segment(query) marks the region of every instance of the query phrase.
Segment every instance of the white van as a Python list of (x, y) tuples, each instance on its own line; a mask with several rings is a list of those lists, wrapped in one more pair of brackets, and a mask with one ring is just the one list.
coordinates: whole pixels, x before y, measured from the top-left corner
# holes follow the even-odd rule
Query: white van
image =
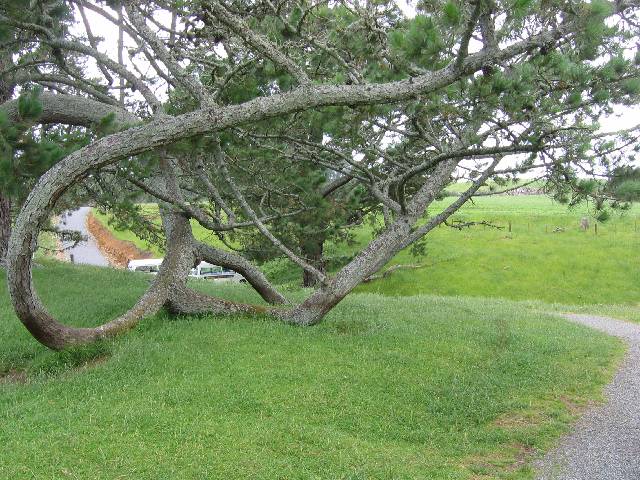
[(243, 276), (230, 269), (215, 265), (205, 262), (201, 262), (199, 265), (191, 270), (190, 276), (194, 278), (221, 281), (228, 281), (238, 283), (243, 283), (247, 281)]
[[(246, 279), (235, 271), (205, 262), (201, 262), (197, 267), (191, 269), (189, 276), (193, 278), (221, 281), (228, 281), (238, 283), (245, 283)], [(145, 259), (141, 260), (131, 260), (128, 264), (128, 270), (137, 272), (141, 272), (151, 274), (157, 274), (162, 263), (163, 259)]]
[(162, 263), (163, 259), (142, 259), (138, 260), (130, 260), (128, 264), (128, 270), (137, 272), (141, 272), (151, 274), (157, 274)]

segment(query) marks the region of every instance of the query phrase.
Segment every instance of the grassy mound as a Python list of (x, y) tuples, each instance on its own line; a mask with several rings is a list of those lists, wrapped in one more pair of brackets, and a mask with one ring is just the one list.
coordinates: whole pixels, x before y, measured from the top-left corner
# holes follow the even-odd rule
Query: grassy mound
[[(143, 478), (431, 478), (435, 479), (530, 478), (529, 457), (548, 447), (587, 402), (597, 397), (621, 355), (622, 346), (613, 339), (547, 315), (536, 313), (511, 302), (427, 296), (391, 298), (373, 294), (350, 295), (319, 327), (302, 329), (250, 318), (167, 318), (161, 313), (119, 339), (94, 346), (60, 353), (49, 352), (32, 340), (12, 314), (3, 281), (0, 290), (0, 478)], [(125, 310), (146, 287), (149, 277), (125, 272), (53, 263), (34, 272), (41, 298), (57, 316), (79, 325), (94, 325)], [(248, 287), (198, 283), (199, 287), (234, 299), (257, 300)]]

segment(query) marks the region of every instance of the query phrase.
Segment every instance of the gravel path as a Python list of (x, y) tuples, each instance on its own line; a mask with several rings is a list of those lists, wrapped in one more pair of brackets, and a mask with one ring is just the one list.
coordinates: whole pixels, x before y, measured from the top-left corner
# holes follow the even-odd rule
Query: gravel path
[(564, 316), (570, 320), (610, 334), (626, 341), (629, 349), (622, 365), (611, 384), (605, 388), (607, 402), (603, 405), (588, 411), (578, 422), (571, 433), (563, 439), (558, 447), (550, 452), (536, 464), (538, 473), (536, 478), (540, 480), (554, 479), (565, 480), (640, 480), (640, 325), (608, 318), (592, 316), (571, 314)]
[[(60, 228), (80, 231), (83, 235), (87, 236), (87, 242), (81, 242), (74, 247), (67, 250), (66, 253), (67, 258), (74, 263), (88, 264), (102, 266), (109, 266), (109, 262), (99, 249), (93, 237), (88, 231), (86, 225), (87, 216), (92, 209), (89, 207), (80, 207), (78, 210), (67, 212), (61, 216), (60, 224)], [(72, 242), (66, 242), (63, 246), (68, 247)]]

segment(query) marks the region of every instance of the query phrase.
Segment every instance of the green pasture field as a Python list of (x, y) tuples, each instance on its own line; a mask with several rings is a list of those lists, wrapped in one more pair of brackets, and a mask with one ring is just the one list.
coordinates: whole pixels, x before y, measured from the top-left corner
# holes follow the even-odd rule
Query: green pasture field
[[(588, 204), (571, 209), (542, 195), (524, 196), (498, 196), (480, 197), (466, 205), (452, 217), (451, 221), (474, 222), (484, 221), (496, 226), (473, 226), (460, 230), (446, 226), (439, 227), (426, 237), (425, 254), (414, 256), (409, 248), (399, 253), (385, 268), (400, 264), (416, 267), (399, 269), (384, 278), (361, 285), (357, 291), (394, 296), (409, 296), (421, 294), (499, 298), (524, 301), (529, 300), (572, 306), (571, 308), (599, 312), (622, 312), (622, 318), (640, 319), (640, 222), (640, 207), (634, 206), (631, 210), (615, 213), (604, 223), (596, 222)], [(300, 269), (284, 258), (263, 264), (263, 269), (274, 282), (296, 288), (301, 278)], [(355, 232), (355, 244), (328, 245), (327, 252), (330, 257), (348, 258), (372, 238), (372, 226), (365, 224)], [(194, 222), (195, 236), (220, 246), (219, 240)], [(134, 241), (142, 248), (146, 244), (130, 233), (113, 231), (117, 237)], [(435, 213), (453, 199), (448, 196), (432, 207)], [(582, 230), (579, 223), (586, 217), (590, 223), (588, 231)]]
[[(509, 196), (481, 197), (461, 209), (452, 219), (462, 221), (485, 221), (500, 227), (475, 226), (459, 230), (445, 226), (439, 227), (426, 238), (426, 255), (416, 258), (407, 250), (397, 255), (389, 264), (422, 265), (419, 269), (399, 269), (386, 278), (363, 285), (359, 290), (390, 295), (412, 295), (422, 293), (506, 298), (516, 300), (539, 300), (544, 302), (577, 305), (611, 304), (640, 305), (640, 257), (636, 254), (640, 249), (640, 207), (613, 216), (605, 223), (597, 223), (586, 205), (572, 210), (544, 196)], [(581, 230), (581, 218), (588, 218), (590, 230)]]

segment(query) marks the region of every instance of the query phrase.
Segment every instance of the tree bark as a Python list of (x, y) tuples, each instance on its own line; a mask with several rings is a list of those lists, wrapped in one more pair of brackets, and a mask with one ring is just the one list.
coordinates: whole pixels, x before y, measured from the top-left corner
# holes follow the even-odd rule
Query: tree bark
[[(44, 92), (39, 95), (42, 111), (38, 119), (39, 123), (49, 123), (91, 127), (97, 124), (107, 116), (112, 115), (115, 123), (121, 126), (140, 123), (139, 119), (128, 111), (87, 98), (75, 95), (61, 94), (56, 94), (48, 92)], [(0, 109), (13, 121), (19, 120), (18, 99), (8, 100), (0, 103)]]
[[(11, 199), (0, 190), (0, 265), (4, 264), (8, 249), (9, 239), (11, 235), (11, 209), (12, 203)], [(0, 104), (5, 104), (11, 97), (15, 86), (0, 75)], [(0, 49), (0, 71), (6, 70), (13, 64), (11, 56), (8, 50), (4, 50)]]
[(0, 264), (3, 264), (7, 253), (10, 235), (11, 235), (11, 199), (5, 196), (0, 193)]
[[(64, 326), (49, 315), (39, 301), (31, 281), (32, 258), (39, 232), (56, 202), (68, 188), (88, 175), (92, 169), (107, 165), (128, 154), (146, 151), (182, 134), (184, 125), (169, 121), (156, 121), (154, 129), (147, 126), (134, 127), (124, 132), (106, 137), (68, 156), (43, 175), (27, 199), (16, 222), (9, 246), (7, 269), (10, 293), (17, 315), (37, 340), (52, 348), (58, 349), (75, 344), (89, 342), (130, 329), (143, 317), (156, 311), (168, 300), (173, 311), (202, 311), (206, 309), (188, 306), (189, 302), (204, 306), (209, 302), (208, 308), (223, 310), (219, 300), (196, 299), (193, 292), (181, 296), (189, 301), (181, 301), (179, 293), (184, 287), (188, 271), (194, 264), (194, 244), (188, 220), (178, 214), (174, 215), (167, 255), (162, 271), (150, 289), (129, 313), (103, 326), (92, 329), (79, 329)], [(417, 209), (410, 216), (398, 221), (377, 238), (333, 278), (300, 305), (287, 311), (271, 310), (264, 311), (296, 325), (312, 325), (317, 323), (354, 288), (365, 278), (379, 270), (402, 246), (402, 241), (411, 233), (411, 227), (424, 210)], [(424, 198), (431, 198), (438, 189), (433, 187), (434, 192), (425, 191)], [(170, 299), (170, 286), (176, 294)], [(259, 309), (252, 308), (252, 312), (257, 313)], [(182, 260), (186, 254), (189, 260)], [(130, 143), (123, 143), (126, 138)]]
[(174, 286), (171, 290), (165, 307), (172, 313), (178, 315), (229, 315), (245, 313), (246, 314), (264, 314), (279, 311), (271, 307), (265, 307), (228, 301), (207, 295), (184, 286), (176, 287)]
[[(91, 170), (111, 164), (122, 158), (133, 156), (189, 137), (212, 132), (246, 123), (325, 106), (380, 104), (401, 101), (445, 87), (463, 76), (471, 74), (488, 65), (510, 58), (561, 37), (571, 31), (571, 26), (561, 26), (502, 48), (488, 49), (470, 55), (459, 65), (450, 65), (440, 70), (407, 79), (385, 83), (357, 85), (327, 85), (305, 86), (292, 91), (254, 99), (241, 104), (223, 107), (211, 106), (175, 117), (164, 117), (103, 138), (69, 155), (43, 176), (29, 196), (17, 220), (8, 253), (8, 268), (13, 269), (12, 278), (16, 279), (30, 275), (31, 262), (23, 257), (32, 255), (35, 244), (35, 238), (58, 198), (73, 184), (89, 175)], [(20, 268), (28, 268), (29, 272), (20, 272)]]
[(281, 319), (289, 323), (304, 326), (314, 325), (320, 322), (328, 312), (365, 279), (383, 267), (397, 253), (404, 247), (403, 240), (411, 231), (412, 222), (404, 218), (398, 220), (377, 237), (348, 264), (339, 271), (332, 279), (309, 296), (305, 301), (289, 310), (278, 313)]
[[(326, 273), (326, 266), (323, 255), (324, 239), (320, 237), (316, 238), (310, 238), (306, 239), (302, 242), (301, 249), (302, 256), (319, 271), (324, 274)], [(303, 269), (303, 287), (313, 287), (317, 286), (320, 280), (313, 273)]]
[(194, 241), (194, 251), (195, 255), (198, 260), (203, 260), (209, 263), (232, 269), (243, 276), (252, 287), (258, 292), (265, 301), (271, 304), (283, 304), (288, 303), (287, 299), (273, 287), (261, 271), (244, 258), (238, 255), (209, 246), (200, 242)]
[[(442, 189), (447, 183), (457, 164), (457, 160), (449, 160), (436, 165), (431, 174), (430, 181), (421, 188), (409, 204), (406, 213), (401, 216), (368, 244), (355, 258), (344, 267), (328, 282), (316, 291), (301, 304), (286, 312), (280, 313), (280, 318), (290, 323), (306, 326), (319, 323), (329, 311), (337, 305), (342, 299), (367, 278), (378, 271), (396, 255), (399, 251), (408, 246), (407, 239), (411, 237), (417, 222)], [(443, 216), (440, 221), (447, 219)]]
[[(273, 287), (259, 270), (241, 257), (200, 244), (193, 238), (189, 218), (169, 208), (162, 208), (162, 217), (168, 244), (166, 256), (160, 271), (147, 291), (132, 309), (117, 319), (95, 328), (81, 328), (69, 327), (59, 322), (48, 313), (38, 298), (31, 280), (32, 258), (39, 232), (58, 198), (72, 185), (88, 174), (87, 158), (76, 158), (76, 162), (64, 165), (68, 157), (42, 177), (39, 183), (41, 189), (35, 188), (26, 200), (17, 223), (17, 228), (9, 242), (9, 247), (15, 254), (8, 259), (7, 266), (9, 290), (17, 315), (34, 337), (47, 347), (58, 350), (74, 345), (88, 343), (126, 331), (136, 325), (141, 318), (154, 314), (164, 305), (176, 313), (202, 313), (205, 304), (209, 312), (232, 313), (241, 311), (256, 313), (267, 311), (265, 307), (244, 306), (209, 297), (190, 290), (186, 287), (187, 275), (199, 257), (240, 272), (255, 287), (268, 303), (285, 303), (286, 299)], [(88, 126), (99, 121), (110, 113), (115, 113), (117, 122), (137, 123), (137, 119), (130, 114), (82, 97), (46, 94), (41, 95), (43, 110), (41, 121)], [(0, 107), (12, 118), (17, 116), (17, 101), (7, 101)], [(95, 152), (94, 163), (100, 152)]]
[[(567, 34), (572, 29), (568, 26), (561, 26), (500, 49), (489, 49), (469, 55), (458, 65), (450, 65), (440, 70), (407, 79), (385, 83), (357, 85), (310, 85), (288, 92), (257, 98), (238, 105), (211, 106), (175, 117), (162, 117), (143, 125), (133, 126), (127, 130), (104, 137), (69, 155), (44, 174), (28, 197), (15, 224), (7, 256), (7, 271), (10, 293), (17, 315), (37, 339), (52, 348), (61, 348), (117, 333), (133, 326), (141, 317), (157, 310), (168, 297), (168, 289), (174, 282), (176, 273), (185, 278), (183, 257), (186, 252), (193, 259), (192, 243), (185, 245), (179, 221), (172, 232), (168, 255), (152, 287), (128, 314), (101, 327), (86, 329), (67, 327), (59, 323), (48, 314), (37, 297), (31, 280), (32, 258), (40, 231), (57, 200), (73, 185), (89, 175), (92, 170), (112, 164), (122, 158), (129, 157), (188, 138), (243, 124), (324, 106), (354, 106), (398, 102), (437, 90), (488, 65), (510, 58)], [(402, 219), (391, 226), (333, 278), (301, 304), (282, 317), (301, 326), (315, 324), (363, 279), (380, 269), (401, 247), (401, 238), (409, 235), (414, 222)]]
[[(180, 251), (183, 258), (183, 267), (177, 270), (167, 290), (165, 306), (170, 313), (181, 315), (188, 315), (217, 314), (230, 315), (240, 313), (258, 314), (270, 312), (271, 307), (255, 306), (228, 301), (210, 296), (189, 288), (187, 284), (189, 270), (202, 259), (224, 267), (233, 268), (247, 276), (255, 285), (256, 290), (270, 303), (283, 303), (287, 300), (275, 290), (258, 270), (245, 260), (233, 254), (219, 250), (196, 241), (193, 235), (189, 220), (184, 215), (171, 212), (167, 206), (161, 209), (163, 224), (167, 225), (167, 238), (175, 241), (176, 236), (172, 234), (172, 229), (179, 228), (181, 232), (179, 237), (180, 241)], [(177, 249), (173, 248), (167, 251), (167, 256), (175, 254)]]
[[(31, 279), (32, 254), (9, 256), (8, 267), (8, 276), (9, 290), (16, 313), (25, 326), (38, 341), (51, 349), (58, 350), (81, 344), (85, 344), (123, 332), (132, 328), (144, 317), (155, 314), (167, 301), (172, 286), (181, 284), (192, 267), (194, 258), (191, 247), (191, 228), (188, 219), (179, 214), (171, 214), (165, 221), (168, 247), (166, 256), (157, 275), (147, 291), (133, 307), (123, 315), (103, 325), (92, 328), (69, 327), (59, 322), (49, 314), (38, 298)], [(31, 250), (35, 249), (37, 235), (26, 238)], [(14, 235), (11, 240), (10, 250), (20, 240)]]

